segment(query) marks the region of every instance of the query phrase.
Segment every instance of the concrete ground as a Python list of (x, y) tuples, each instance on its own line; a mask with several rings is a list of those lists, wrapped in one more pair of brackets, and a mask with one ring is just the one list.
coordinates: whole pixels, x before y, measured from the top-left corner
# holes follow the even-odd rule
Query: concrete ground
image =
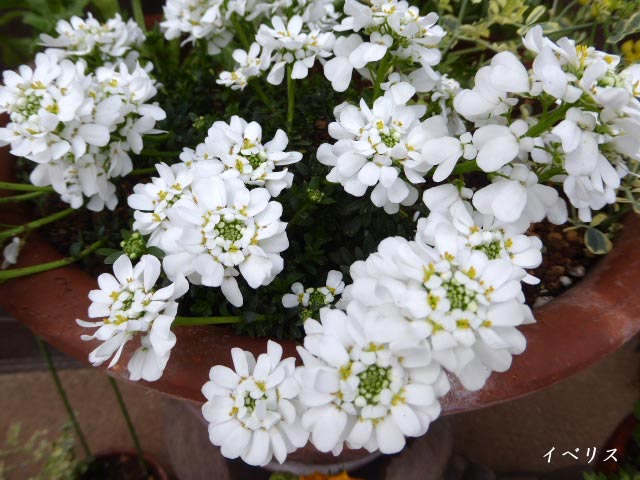
[[(617, 424), (631, 409), (639, 394), (638, 370), (639, 358), (636, 351), (640, 338), (635, 338), (627, 345), (590, 368), (541, 392), (501, 405), (452, 417), (455, 450), (475, 462), (483, 464), (500, 473), (547, 472), (563, 467), (588, 463), (587, 448), (600, 447)], [(106, 378), (101, 372), (87, 368), (64, 369), (60, 375), (94, 451), (132, 446), (131, 441)], [(0, 373), (0, 439), (12, 424), (20, 422), (25, 435), (46, 427), (52, 436), (66, 420), (65, 412), (46, 371)], [(144, 447), (169, 469), (163, 436), (163, 397), (145, 388), (124, 384), (121, 388)], [(580, 448), (580, 460), (574, 460), (568, 456), (562, 457), (559, 453)], [(7, 480), (22, 480), (27, 478), (25, 469), (9, 476)], [(542, 456), (553, 447), (557, 448), (550, 464)]]

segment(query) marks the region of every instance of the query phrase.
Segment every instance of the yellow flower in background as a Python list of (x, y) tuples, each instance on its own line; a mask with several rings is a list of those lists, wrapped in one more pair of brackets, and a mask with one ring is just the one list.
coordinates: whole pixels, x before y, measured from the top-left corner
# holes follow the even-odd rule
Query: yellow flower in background
[(623, 55), (627, 63), (631, 64), (640, 61), (640, 39), (636, 40), (630, 40), (626, 41), (622, 44), (621, 49)]

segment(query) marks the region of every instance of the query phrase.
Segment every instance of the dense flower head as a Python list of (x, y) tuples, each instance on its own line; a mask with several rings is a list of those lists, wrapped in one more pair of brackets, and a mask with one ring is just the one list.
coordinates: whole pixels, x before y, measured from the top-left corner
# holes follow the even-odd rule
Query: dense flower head
[(282, 299), (282, 303), (285, 308), (290, 308), (301, 307), (300, 314), (303, 320), (316, 315), (319, 309), (335, 302), (337, 296), (341, 295), (344, 290), (345, 286), (342, 273), (332, 269), (328, 274), (327, 279), (324, 286), (315, 288), (311, 287), (305, 288), (299, 281), (292, 284), (291, 289), (292, 293), (285, 294)]
[(430, 423), (441, 414), (438, 398), (448, 391), (449, 384), (440, 367), (432, 361), (428, 345), (407, 343), (398, 338), (391, 325), (374, 312), (370, 312), (353, 303), (346, 312), (327, 308), (320, 310), (319, 320), (309, 319), (305, 324), (304, 348), (297, 348), (305, 366), (299, 368), (298, 376), (301, 384), (300, 400), (305, 408), (301, 423), (310, 433), (310, 442), (321, 451), (338, 454), (345, 444), (351, 448), (365, 448), (370, 451), (379, 450), (384, 453), (396, 453), (405, 446), (405, 436), (419, 436), (426, 432)]
[(35, 67), (21, 66), (17, 72), (7, 71), (3, 73), (4, 85), (0, 87), (0, 111), (9, 113), (10, 123), (0, 130), (0, 145), (10, 144), (12, 154), (26, 158), (38, 164), (31, 176), (32, 183), (40, 186), (51, 185), (73, 208), (80, 208), (85, 198), (89, 199), (87, 207), (93, 210), (113, 209), (117, 202), (115, 187), (109, 179), (127, 174), (133, 168), (128, 152), (140, 153), (142, 147), (142, 135), (158, 132), (154, 128), (156, 121), (165, 118), (165, 112), (155, 104), (147, 103), (157, 92), (156, 83), (149, 75), (150, 66), (143, 69), (138, 63), (131, 69), (123, 63), (107, 64), (88, 74), (86, 64), (82, 59), (74, 63), (67, 59), (60, 60), (52, 54), (41, 53), (36, 56)]
[(228, 458), (241, 458), (250, 465), (265, 466), (274, 457), (282, 464), (288, 453), (306, 445), (309, 435), (300, 424), (301, 409), (297, 398), (300, 388), (295, 378), (295, 361), (293, 357), (282, 359), (282, 346), (268, 340), (267, 351), (256, 358), (249, 352), (234, 347), (231, 351), (235, 371), (227, 367), (218, 365), (211, 368), (209, 381), (203, 386), (202, 391), (207, 400), (202, 409), (203, 415), (209, 423), (209, 438), (214, 445), (221, 447), (221, 453)]
[(291, 187), (294, 175), (285, 168), (279, 169), (300, 161), (303, 155), (299, 152), (285, 151), (288, 141), (286, 133), (282, 130), (278, 129), (273, 139), (263, 144), (262, 139), (262, 127), (256, 122), (248, 122), (240, 117), (233, 115), (228, 123), (220, 121), (215, 122), (209, 130), (204, 143), (197, 146), (195, 150), (185, 149), (180, 158), (184, 162), (191, 163), (208, 164), (208, 168), (218, 168), (222, 171), (221, 176), (225, 178), (239, 177), (246, 185), (265, 187), (273, 197), (280, 194), (283, 189)]
[(95, 339), (102, 341), (101, 345), (90, 353), (89, 360), (94, 366), (100, 365), (111, 358), (110, 367), (114, 366), (118, 361), (126, 342), (141, 334), (141, 346), (130, 359), (128, 366), (131, 380), (155, 381), (160, 378), (169, 358), (171, 350), (177, 341), (170, 328), (177, 311), (176, 299), (186, 293), (188, 285), (184, 278), (177, 278), (175, 282), (159, 289), (155, 287), (161, 272), (160, 260), (150, 255), (144, 255), (134, 267), (127, 255), (121, 255), (113, 265), (113, 275), (108, 273), (101, 274), (98, 278), (99, 289), (90, 291), (89, 297), (92, 302), (89, 308), (89, 317), (102, 319), (96, 322), (76, 320), (80, 326), (98, 329), (91, 335), (83, 335), (82, 339), (87, 341)]
[(331, 31), (323, 32), (311, 25), (307, 25), (300, 16), (296, 15), (287, 21), (279, 16), (274, 17), (271, 26), (265, 24), (261, 25), (256, 36), (256, 41), (262, 48), (261, 59), (265, 70), (270, 68), (267, 80), (270, 84), (278, 85), (282, 82), (287, 65), (291, 65), (291, 79), (298, 79), (306, 78), (310, 68), (312, 68), (317, 58), (321, 59), (331, 56), (335, 36)]
[(232, 40), (233, 35), (228, 28), (228, 18), (233, 12), (232, 7), (240, 2), (226, 2), (222, 0), (168, 0), (163, 7), (165, 18), (160, 24), (165, 36), (169, 40), (179, 38), (185, 34), (187, 35), (183, 43), (190, 42), (194, 43), (198, 40), (203, 39), (207, 42), (207, 46), (209, 54), (216, 54)]
[(329, 125), (329, 134), (338, 141), (334, 144), (322, 144), (318, 150), (318, 161), (332, 167), (327, 179), (332, 182), (341, 184), (347, 192), (355, 196), (363, 196), (370, 186), (374, 187), (370, 194), (374, 205), (384, 208), (387, 213), (396, 213), (401, 205), (413, 205), (418, 199), (418, 191), (412, 184), (425, 183), (425, 174), (437, 164), (438, 175), (448, 176), (458, 159), (466, 154), (460, 140), (451, 137), (452, 150), (443, 150), (444, 145), (434, 139), (448, 136), (448, 128), (442, 117), (420, 121), (426, 110), (423, 105), (407, 105), (408, 101), (415, 91), (409, 84), (403, 83), (396, 89), (390, 89), (375, 101), (371, 109), (363, 99), (358, 107), (347, 103), (337, 106), (334, 112), (337, 120)]
[(520, 282), (527, 277), (522, 267), (488, 248), (477, 248), (469, 242), (452, 226), (440, 221), (435, 231), (421, 231), (430, 226), (428, 222), (419, 224), (419, 229), (415, 242), (396, 237), (383, 240), (377, 251), (365, 260), (354, 263), (351, 269), (353, 283), (345, 293), (347, 301), (363, 305), (383, 315), (400, 333), (403, 329), (405, 338), (424, 339), (431, 347), (434, 360), (456, 375), (465, 387), (472, 390), (481, 388), (492, 371), (504, 371), (509, 368), (512, 354), (521, 354), (525, 346), (525, 338), (515, 327), (533, 320), (521, 290)]
[(40, 37), (41, 44), (47, 48), (46, 53), (52, 54), (61, 58), (72, 57), (97, 56), (101, 62), (115, 61), (126, 57), (131, 60), (135, 61), (137, 54), (136, 50), (141, 46), (144, 40), (144, 34), (133, 18), (124, 23), (119, 13), (104, 23), (100, 23), (89, 13), (86, 19), (75, 16), (68, 20), (60, 20), (56, 26), (57, 38), (43, 33)]

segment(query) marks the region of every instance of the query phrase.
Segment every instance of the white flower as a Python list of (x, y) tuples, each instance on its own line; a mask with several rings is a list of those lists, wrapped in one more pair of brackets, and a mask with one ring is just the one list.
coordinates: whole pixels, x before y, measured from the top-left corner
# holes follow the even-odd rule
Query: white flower
[(225, 2), (221, 0), (204, 1), (200, 0), (168, 0), (163, 8), (165, 20), (161, 22), (160, 26), (168, 40), (179, 38), (184, 34), (188, 34), (183, 43), (190, 42), (194, 43), (201, 38), (207, 40), (208, 54), (218, 54), (234, 37), (228, 29), (227, 13), (225, 9)]
[(3, 260), (0, 266), (0, 270), (4, 270), (17, 263), (17, 262), (21, 247), (21, 241), (19, 237), (13, 237), (11, 241), (4, 247), (3, 252)]
[(311, 25), (307, 25), (299, 15), (294, 15), (286, 25), (281, 17), (277, 16), (272, 19), (272, 27), (261, 25), (256, 36), (256, 40), (261, 46), (263, 50), (262, 56), (263, 68), (268, 68), (266, 64), (273, 65), (267, 77), (268, 82), (275, 85), (279, 85), (283, 81), (286, 65), (292, 65), (291, 74), (291, 79), (301, 79), (307, 77), (309, 69), (313, 67), (317, 57), (322, 58), (330, 57), (335, 39), (333, 32), (322, 32)]
[[(456, 375), (466, 389), (475, 390), (481, 388), (492, 371), (505, 371), (510, 367), (512, 355), (522, 353), (526, 343), (524, 336), (517, 330), (516, 326), (533, 321), (530, 311), (524, 303), (520, 282), (526, 275), (522, 268), (503, 258), (490, 259), (482, 249), (475, 249), (462, 240), (454, 228), (440, 228), (432, 235), (419, 231), (415, 241), (408, 241), (399, 237), (386, 238), (379, 246), (378, 250), (364, 261), (354, 263), (351, 268), (352, 285), (345, 292), (346, 301), (366, 305), (370, 311), (379, 313), (399, 337), (415, 342), (424, 341), (430, 346), (434, 360)], [(426, 244), (425, 239), (432, 241), (432, 245)]]
[(477, 191), (473, 197), (473, 205), (481, 213), (494, 216), (503, 222), (509, 223), (522, 222), (526, 225), (542, 221), (545, 217), (555, 224), (564, 224), (567, 219), (567, 208), (564, 201), (553, 187), (538, 183), (538, 176), (523, 164), (517, 164), (504, 167), (497, 172), (501, 175), (494, 177), (493, 183)]
[(531, 152), (534, 147), (533, 140), (529, 137), (525, 137), (529, 126), (522, 120), (516, 120), (508, 126), (491, 124), (480, 127), (473, 133), (473, 145), (478, 151), (476, 161), (479, 167), (486, 172), (493, 172), (498, 170), (505, 165), (519, 157), (526, 159), (527, 157), (526, 153)]
[[(135, 21), (130, 18), (125, 24), (119, 13), (102, 25), (89, 12), (86, 19), (74, 16), (69, 20), (59, 20), (56, 27), (57, 38), (46, 34), (41, 34), (40, 38), (43, 46), (49, 47), (46, 52), (51, 53), (60, 58), (98, 54), (104, 62), (124, 58), (126, 54), (140, 47), (144, 40), (144, 34)], [(135, 60), (136, 54), (129, 59)]]
[(438, 365), (432, 362), (428, 346), (411, 344), (398, 339), (393, 328), (393, 323), (352, 303), (347, 312), (325, 308), (320, 311), (320, 321), (310, 319), (305, 322), (304, 348), (299, 347), (298, 351), (305, 365), (299, 368), (298, 375), (302, 388), (299, 399), (305, 408), (301, 423), (310, 433), (310, 441), (319, 451), (339, 454), (345, 441), (350, 448), (365, 448), (370, 451), (379, 450), (383, 453), (397, 453), (405, 446), (405, 436), (415, 437), (424, 434), (440, 413), (438, 398), (449, 390), (448, 381)]
[(453, 104), (456, 111), (468, 120), (478, 123), (482, 123), (489, 119), (496, 121), (512, 107), (517, 103), (517, 99), (508, 97), (510, 93), (526, 93), (529, 89), (529, 77), (526, 69), (512, 52), (500, 52), (493, 57), (490, 65), (480, 68), (475, 76), (475, 84), (472, 90), (466, 89), (462, 90), (455, 96)]
[(249, 191), (240, 179), (213, 177), (196, 179), (191, 185), (191, 195), (180, 199), (166, 212), (169, 219), (167, 235), (176, 239), (172, 248), (167, 249), (167, 255), (163, 260), (163, 268), (170, 279), (185, 275), (192, 283), (222, 288), (223, 295), (235, 306), (242, 306), (243, 300), (235, 277), (240, 273), (252, 289), (270, 283), (283, 268), (283, 261), (279, 253), (289, 248), (285, 230), (286, 224), (280, 221), (283, 205), (270, 199), (270, 193), (265, 188), (255, 188)]
[(348, 88), (351, 81), (354, 65), (351, 59), (351, 54), (356, 51), (363, 41), (360, 35), (353, 34), (347, 37), (338, 37), (335, 42), (333, 49), (334, 57), (327, 61), (324, 65), (324, 73), (326, 78), (331, 81), (332, 87), (335, 91), (344, 92)]
[(298, 306), (307, 307), (311, 306), (314, 310), (334, 302), (336, 296), (341, 294), (344, 291), (345, 285), (342, 279), (343, 277), (341, 272), (332, 269), (328, 274), (325, 286), (314, 288), (310, 287), (305, 289), (301, 283), (297, 282), (291, 285), (292, 294), (285, 294), (282, 299), (282, 303), (285, 308), (292, 308)]
[(370, 41), (362, 43), (353, 53), (350, 57), (353, 67), (361, 68), (370, 62), (382, 59), (388, 52), (401, 59), (408, 59), (420, 63), (424, 66), (432, 66), (438, 64), (440, 60), (440, 51), (436, 47), (444, 36), (445, 32), (437, 23), (438, 15), (432, 12), (424, 16), (420, 16), (418, 7), (411, 6), (405, 1), (391, 0), (374, 0), (366, 5), (354, 0), (346, 0), (343, 12), (347, 15), (335, 29), (339, 31), (351, 31), (358, 32), (363, 29), (370, 37)]
[(10, 121), (6, 128), (0, 128), (0, 145), (10, 144), (13, 155), (24, 157), (38, 164), (31, 174), (31, 182), (39, 186), (52, 186), (64, 201), (77, 209), (88, 199), (87, 208), (98, 211), (106, 207), (113, 210), (117, 202), (116, 189), (110, 179), (128, 174), (133, 168), (128, 152), (140, 153), (142, 146), (142, 135), (158, 133), (154, 128), (155, 122), (165, 117), (164, 111), (154, 104), (146, 103), (157, 93), (155, 81), (149, 76), (151, 65), (144, 69), (137, 64), (130, 68), (123, 63), (111, 64), (97, 68), (94, 73), (87, 73), (87, 65), (83, 59), (74, 63), (67, 59), (59, 60), (52, 54), (37, 54), (34, 70), (26, 66), (20, 67), (19, 72), (4, 72), (5, 85), (0, 88), (0, 111), (9, 113)]
[[(504, 223), (489, 215), (483, 215), (473, 209), (470, 203), (461, 198), (456, 187), (450, 183), (433, 189), (448, 189), (447, 195), (456, 196), (456, 200), (446, 205), (433, 201), (439, 197), (442, 198), (444, 192), (425, 191), (423, 199), (430, 210), (429, 216), (418, 221), (418, 231), (424, 241), (429, 244), (435, 244), (437, 235), (441, 235), (440, 230), (447, 230), (449, 236), (457, 235), (464, 246), (484, 252), (490, 260), (501, 258), (508, 260), (515, 265), (524, 269), (531, 269), (536, 268), (542, 263), (542, 243), (538, 237), (524, 235), (530, 225), (526, 222)], [(534, 284), (540, 282), (535, 277), (527, 274), (522, 281)]]
[[(288, 138), (284, 131), (278, 129), (273, 139), (265, 144), (262, 143), (262, 127), (256, 122), (248, 122), (237, 116), (233, 116), (228, 124), (221, 121), (215, 122), (208, 132), (208, 136), (205, 140), (205, 155), (214, 156), (210, 160), (216, 160), (222, 163), (223, 177), (238, 177), (248, 185), (265, 187), (273, 197), (279, 195), (284, 188), (291, 188), (294, 175), (285, 168), (277, 169), (297, 162), (302, 159), (302, 154), (298, 152), (288, 152), (284, 151), (288, 143)], [(203, 159), (196, 150), (195, 159)]]
[(160, 176), (151, 178), (151, 183), (134, 185), (134, 193), (128, 197), (128, 205), (134, 210), (134, 218), (133, 229), (144, 235), (150, 235), (147, 244), (158, 247), (164, 251), (172, 250), (172, 243), (179, 239), (166, 235), (169, 228), (167, 216), (167, 210), (183, 197), (188, 198), (192, 197), (190, 186), (193, 180), (193, 172), (183, 164), (176, 164), (170, 167), (163, 163), (157, 163), (156, 168)]
[(93, 365), (97, 366), (112, 358), (109, 367), (114, 366), (118, 361), (125, 344), (139, 334), (143, 334), (142, 346), (131, 359), (128, 366), (131, 380), (144, 379), (148, 381), (154, 381), (160, 378), (176, 339), (170, 328), (177, 311), (176, 299), (186, 293), (188, 285), (184, 278), (177, 278), (174, 283), (157, 290), (155, 286), (160, 274), (160, 260), (150, 255), (144, 255), (134, 268), (126, 255), (121, 255), (113, 265), (113, 275), (107, 273), (101, 274), (98, 278), (99, 289), (90, 291), (89, 296), (92, 302), (88, 313), (90, 318), (102, 318), (97, 322), (76, 321), (80, 326), (98, 329), (91, 335), (84, 335), (80, 338), (86, 341), (96, 339), (104, 343), (90, 353), (89, 360)]
[(248, 464), (258, 466), (266, 465), (274, 457), (282, 464), (288, 454), (307, 444), (308, 434), (300, 424), (300, 409), (297, 398), (300, 388), (294, 376), (296, 359), (292, 357), (282, 360), (282, 346), (268, 340), (267, 352), (258, 356), (257, 361), (250, 352), (235, 348), (231, 350), (235, 371), (219, 364), (210, 369), (210, 381), (203, 386), (202, 391), (207, 400), (202, 409), (203, 416), (209, 423), (209, 438), (213, 444), (220, 447), (222, 455), (231, 459), (239, 457)]
[(334, 144), (324, 144), (319, 147), (317, 155), (319, 162), (333, 167), (327, 177), (329, 181), (342, 184), (347, 192), (355, 196), (363, 196), (370, 185), (374, 187), (371, 193), (371, 200), (377, 207), (383, 207), (388, 214), (397, 212), (400, 204), (411, 205), (417, 200), (417, 190), (410, 183), (423, 183), (425, 174), (432, 166), (423, 159), (420, 149), (428, 131), (420, 122), (420, 117), (425, 113), (425, 107), (421, 105), (405, 105), (415, 91), (410, 85), (404, 84), (403, 95), (397, 95), (398, 91), (388, 91), (374, 102), (373, 108), (369, 108), (364, 100), (360, 100), (360, 108), (345, 102), (334, 110), (337, 120), (329, 125), (329, 134), (338, 141)]
[(572, 205), (578, 209), (579, 218), (585, 222), (591, 221), (591, 210), (600, 210), (607, 204), (616, 203), (616, 191), (620, 185), (620, 178), (628, 173), (625, 167), (617, 170), (600, 150), (599, 145), (599, 136), (594, 131), (598, 119), (590, 112), (585, 112), (573, 107), (567, 113), (566, 118), (555, 126), (546, 140), (552, 142), (559, 139), (558, 147), (563, 157), (563, 167), (567, 174), (563, 184), (564, 191)]
[(223, 71), (216, 83), (229, 87), (233, 90), (244, 90), (247, 84), (249, 79), (261, 75), (262, 71), (262, 63), (260, 53), (260, 44), (253, 42), (248, 51), (238, 49), (233, 52), (232, 56), (236, 63), (233, 71)]

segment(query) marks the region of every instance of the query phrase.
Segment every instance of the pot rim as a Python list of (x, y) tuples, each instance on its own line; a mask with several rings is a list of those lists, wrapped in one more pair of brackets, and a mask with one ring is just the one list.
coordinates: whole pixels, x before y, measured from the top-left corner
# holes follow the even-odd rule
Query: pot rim
[[(640, 216), (628, 215), (624, 220), (625, 227), (616, 239), (614, 250), (596, 264), (583, 279), (566, 292), (533, 312), (538, 322), (519, 328), (527, 339), (527, 351), (513, 358), (511, 369), (503, 373), (493, 373), (483, 388), (475, 393), (467, 391), (452, 377), (452, 390), (441, 400), (443, 415), (469, 411), (512, 400), (547, 387), (585, 368), (620, 347), (640, 330), (640, 302), (635, 299), (634, 286), (640, 282), (640, 255), (635, 255), (640, 237)], [(85, 331), (73, 320), (86, 317), (89, 304), (88, 292), (96, 287), (96, 280), (77, 266), (73, 265), (31, 276), (13, 280), (0, 285), (0, 306), (57, 349), (88, 365), (88, 353), (97, 347), (97, 343), (80, 341), (80, 336)], [(253, 338), (236, 334), (229, 328), (206, 326), (176, 327), (177, 342), (162, 378), (152, 383), (141, 381), (137, 383), (171, 396), (203, 403), (201, 388), (208, 379), (209, 368), (217, 364), (232, 366), (230, 351), (231, 347), (239, 347), (257, 354), (266, 351), (267, 338)], [(61, 259), (62, 255), (42, 236), (33, 234), (22, 252), (17, 267), (25, 266)], [(129, 342), (118, 364), (106, 372), (128, 382), (126, 364), (136, 348), (135, 342)], [(0, 210), (0, 222), (22, 224), (29, 215), (4, 205)], [(0, 150), (0, 181), (12, 179), (12, 163), (6, 147)], [(284, 355), (296, 356), (294, 341), (283, 341)]]
[[(91, 456), (95, 459), (105, 458), (114, 456), (127, 455), (133, 457), (137, 457), (137, 452), (135, 449), (123, 447), (109, 448), (99, 451)], [(159, 480), (169, 480), (168, 474), (158, 461), (155, 456), (147, 452), (143, 452), (143, 456), (146, 462), (151, 465), (159, 476)]]

